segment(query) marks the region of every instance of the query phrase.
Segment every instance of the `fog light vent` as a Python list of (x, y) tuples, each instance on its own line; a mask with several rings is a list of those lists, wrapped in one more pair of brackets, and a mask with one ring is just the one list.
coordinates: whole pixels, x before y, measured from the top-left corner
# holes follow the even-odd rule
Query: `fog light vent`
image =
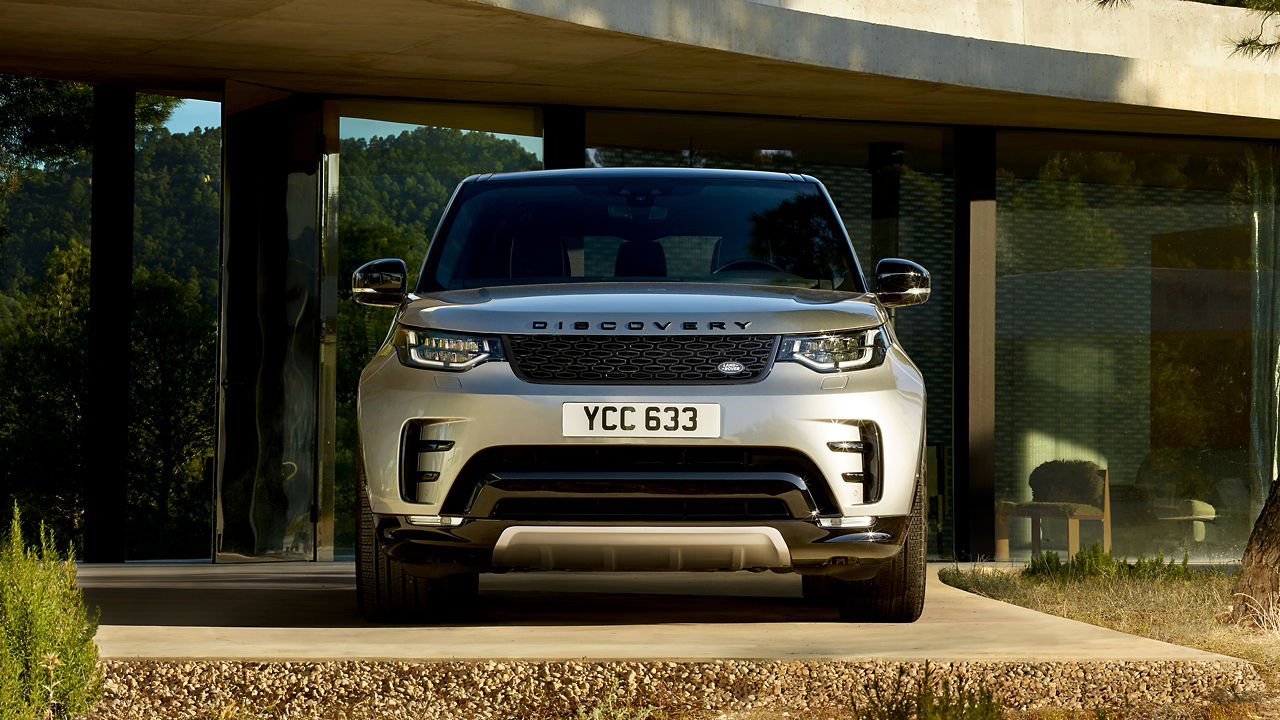
[[(433, 422), (422, 420), (410, 420), (405, 426), (402, 435), (400, 466), (402, 498), (408, 502), (422, 502), (430, 490), (431, 484), (439, 481), (440, 454), (447, 452), (454, 447), (454, 441), (427, 437), (433, 428)], [(436, 434), (440, 433), (437, 426)]]
[(883, 468), (878, 449), (881, 443), (880, 429), (876, 423), (868, 421), (845, 421), (841, 424), (852, 426), (856, 431), (856, 439), (831, 441), (827, 443), (829, 450), (840, 453), (853, 453), (860, 456), (861, 462), (857, 471), (842, 473), (842, 479), (846, 482), (862, 485), (862, 503), (877, 502), (881, 498), (882, 488)]

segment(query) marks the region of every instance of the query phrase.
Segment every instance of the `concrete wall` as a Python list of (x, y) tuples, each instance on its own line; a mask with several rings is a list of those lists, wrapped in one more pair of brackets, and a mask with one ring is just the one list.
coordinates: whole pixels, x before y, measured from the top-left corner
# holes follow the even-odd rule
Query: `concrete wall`
[(866, 0), (475, 0), (476, 2), (619, 33), (807, 65), (963, 87), (1123, 105), (1271, 119), (1280, 118), (1280, 63), (1233, 55), (1231, 40), (1257, 28), (1258, 16), (1244, 10), (1176, 0), (1134, 0), (1131, 5), (1103, 11), (1087, 0), (923, 0), (907, 3)]

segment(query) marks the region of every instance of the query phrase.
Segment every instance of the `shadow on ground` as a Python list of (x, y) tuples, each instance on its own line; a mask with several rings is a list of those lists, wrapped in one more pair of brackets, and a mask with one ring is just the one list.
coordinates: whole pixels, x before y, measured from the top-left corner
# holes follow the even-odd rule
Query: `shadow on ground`
[[(444, 618), (446, 625), (520, 626), (525, 625), (615, 625), (620, 624), (817, 622), (838, 620), (833, 609), (809, 605), (800, 596), (796, 577), (749, 577), (731, 584), (699, 582), (699, 575), (673, 585), (671, 578), (600, 575), (586, 577), (551, 574), (514, 574), (483, 577), (479, 599)], [(357, 611), (354, 581), (346, 572), (272, 577), (259, 573), (222, 573), (191, 577), (179, 584), (159, 578), (149, 583), (142, 578), (126, 583), (90, 580), (83, 582), (87, 606), (101, 608), (101, 623), (108, 625), (239, 627), (354, 627), (366, 624)]]

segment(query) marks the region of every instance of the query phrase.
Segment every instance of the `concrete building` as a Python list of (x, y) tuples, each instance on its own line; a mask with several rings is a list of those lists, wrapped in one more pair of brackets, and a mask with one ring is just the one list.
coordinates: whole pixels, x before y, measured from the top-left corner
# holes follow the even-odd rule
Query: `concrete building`
[[(331, 557), (333, 550), (334, 327), (337, 275), (338, 121), (358, 117), (541, 137), (546, 167), (623, 164), (703, 164), (807, 172), (824, 180), (836, 198), (865, 268), (890, 255), (913, 258), (935, 271), (935, 300), (897, 315), (898, 330), (929, 382), (935, 551), (965, 557), (991, 556), (1005, 537), (1016, 554), (1030, 548), (1030, 472), (1049, 460), (1088, 460), (1109, 471), (1108, 527), (1118, 555), (1185, 546), (1194, 556), (1237, 556), (1276, 472), (1280, 298), (1273, 273), (1280, 242), (1276, 177), (1280, 131), (1280, 64), (1233, 55), (1227, 39), (1255, 30), (1258, 19), (1245, 11), (1180, 0), (1143, 0), (1106, 12), (1083, 0), (990, 0), (889, 3), (854, 0), (324, 0), (32, 3), (0, 0), (0, 71), (98, 84), (97, 176), (126, 176), (131, 168), (133, 91), (142, 89), (220, 101), (223, 109), (223, 229), (217, 482), (221, 557)], [(94, 243), (94, 356), (119, 358), (122, 340), (111, 332), (113, 292), (128, 281), (129, 248), (105, 241)], [(95, 183), (95, 237), (129, 236), (128, 183)], [(122, 477), (108, 472), (97, 486), (88, 527), (103, 560), (116, 558), (99, 518), (123, 504)], [(98, 383), (96, 458), (118, 458), (124, 440), (106, 419), (115, 396), (108, 362)]]

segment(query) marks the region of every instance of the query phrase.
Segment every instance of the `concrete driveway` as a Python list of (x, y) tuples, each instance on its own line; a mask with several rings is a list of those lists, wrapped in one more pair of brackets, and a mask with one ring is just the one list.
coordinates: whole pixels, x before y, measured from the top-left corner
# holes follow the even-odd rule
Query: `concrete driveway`
[(284, 563), (247, 565), (143, 564), (81, 567), (80, 580), (90, 606), (101, 606), (101, 625), (97, 638), (103, 658), (225, 659), (254, 661), (340, 659), (459, 660), (609, 660), (790, 659), (980, 661), (1150, 660), (1211, 661), (1226, 658), (1030, 611), (949, 588), (936, 579), (939, 566), (932, 566), (924, 616), (910, 626), (839, 623), (833, 610), (804, 603), (797, 576), (745, 573), (723, 574), (629, 573), (606, 574), (532, 573), (482, 576), (480, 599), (466, 622), (437, 626), (367, 625), (355, 609), (353, 565), (349, 563)]

